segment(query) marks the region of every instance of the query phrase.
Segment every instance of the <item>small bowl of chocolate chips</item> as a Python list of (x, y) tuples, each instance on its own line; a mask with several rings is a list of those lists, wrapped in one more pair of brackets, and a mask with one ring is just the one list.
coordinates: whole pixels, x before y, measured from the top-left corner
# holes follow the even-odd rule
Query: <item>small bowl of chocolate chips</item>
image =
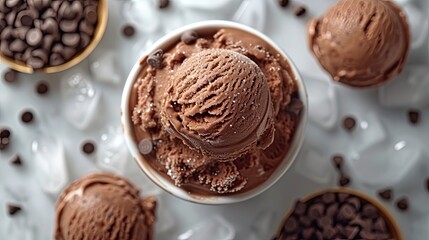
[(78, 1), (56, 0), (28, 0), (26, 1), (14, 0), (0, 2), (0, 60), (4, 62), (14, 70), (25, 73), (31, 73), (38, 71), (49, 73), (59, 72), (69, 68), (77, 64), (87, 57), (95, 48), (103, 36), (107, 23), (108, 11), (107, 0), (92, 0)]
[(317, 192), (297, 201), (294, 206), (285, 216), (277, 232), (275, 240), (310, 239), (387, 239), (404, 240), (398, 225), (391, 214), (375, 199), (355, 190), (348, 188), (333, 188)]

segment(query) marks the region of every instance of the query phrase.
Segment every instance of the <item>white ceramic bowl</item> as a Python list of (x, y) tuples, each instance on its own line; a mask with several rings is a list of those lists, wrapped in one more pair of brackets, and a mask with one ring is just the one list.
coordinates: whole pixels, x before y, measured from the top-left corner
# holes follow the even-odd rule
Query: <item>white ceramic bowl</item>
[[(307, 93), (301, 76), (289, 57), (270, 39), (265, 35), (247, 26), (232, 22), (215, 20), (213, 21), (204, 21), (188, 25), (171, 32), (160, 39), (141, 56), (140, 60), (136, 62), (129, 75), (123, 91), (121, 109), (122, 112), (121, 117), (126, 142), (131, 154), (144, 172), (153, 182), (166, 191), (175, 196), (188, 201), (205, 204), (226, 204), (240, 202), (252, 198), (270, 188), (291, 166), (299, 151), (303, 141), (305, 128), (307, 122), (308, 108)], [(138, 144), (134, 138), (133, 124), (131, 120), (131, 114), (129, 110), (129, 101), (133, 85), (144, 65), (140, 65), (141, 60), (148, 56), (151, 53), (159, 48), (164, 49), (165, 46), (169, 46), (173, 43), (180, 41), (180, 37), (182, 33), (188, 30), (194, 30), (198, 31), (204, 29), (220, 29), (222, 28), (230, 28), (245, 31), (257, 36), (265, 41), (281, 54), (289, 63), (299, 87), (299, 92), (304, 108), (301, 114), (301, 119), (290, 148), (285, 158), (267, 180), (255, 188), (245, 192), (222, 196), (203, 196), (189, 193), (181, 188), (176, 186), (171, 182), (151, 167), (145, 160), (138, 150)]]

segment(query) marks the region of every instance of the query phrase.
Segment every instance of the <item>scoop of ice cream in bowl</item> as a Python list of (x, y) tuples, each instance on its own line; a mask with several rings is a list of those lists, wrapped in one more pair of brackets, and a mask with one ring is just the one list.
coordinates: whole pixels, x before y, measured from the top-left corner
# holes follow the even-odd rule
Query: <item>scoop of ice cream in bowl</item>
[(290, 167), (301, 146), (307, 117), (307, 97), (304, 85), (296, 69), (288, 56), (269, 38), (253, 29), (237, 23), (222, 21), (206, 21), (192, 24), (173, 31), (156, 42), (141, 58), (135, 65), (129, 74), (122, 97), (122, 120), (127, 144), (131, 153), (145, 174), (160, 187), (177, 197), (193, 202), (209, 204), (224, 204), (246, 200), (261, 193), (275, 183)]
[(392, 79), (400, 73), (405, 63), (409, 51), (410, 39), (409, 29), (404, 12), (392, 0), (341, 0), (331, 7), (324, 15), (317, 19), (313, 19), (308, 26), (308, 36), (310, 48), (322, 67), (331, 75), (334, 80), (353, 87), (361, 88), (378, 86)]

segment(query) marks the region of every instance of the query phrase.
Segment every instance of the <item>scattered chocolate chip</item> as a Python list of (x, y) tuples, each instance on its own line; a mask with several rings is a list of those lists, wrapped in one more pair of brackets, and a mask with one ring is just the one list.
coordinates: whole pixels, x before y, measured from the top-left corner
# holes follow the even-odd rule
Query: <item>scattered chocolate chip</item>
[(138, 150), (139, 148), (140, 153), (145, 155), (151, 153), (153, 149), (153, 145), (152, 140), (148, 139), (144, 139), (140, 141), (138, 145)]
[(21, 207), (20, 206), (15, 204), (10, 203), (8, 204), (7, 205), (8, 214), (11, 216), (14, 215), (20, 211), (21, 211)]
[(381, 198), (386, 200), (390, 200), (392, 199), (393, 191), (393, 190), (389, 188), (387, 189), (383, 189), (378, 192), (378, 194)]
[(128, 24), (126, 25), (122, 28), (122, 32), (125, 37), (130, 37), (134, 36), (135, 32), (135, 28), (132, 25)]
[(396, 203), (397, 207), (401, 210), (405, 211), (408, 210), (409, 206), (409, 203), (407, 198), (403, 197), (399, 199), (398, 200)]
[(14, 70), (11, 69), (7, 70), (4, 74), (4, 80), (7, 82), (15, 82), (17, 79), (17, 72)]
[(95, 146), (93, 142), (91, 141), (87, 141), (82, 144), (82, 151), (86, 154), (92, 154), (95, 150)]
[(289, 0), (278, 0), (278, 4), (282, 7), (285, 7), (289, 5)]
[(47, 83), (48, 82), (43, 81), (39, 81), (36, 85), (36, 92), (41, 95), (45, 95), (49, 91), (49, 87)]
[(21, 115), (21, 119), (23, 123), (31, 123), (29, 122), (33, 121), (34, 116), (33, 113), (29, 110), (24, 111)]
[(20, 158), (18, 154), (15, 154), (15, 156), (14, 154), (10, 160), (10, 163), (17, 166), (21, 166), (22, 164), (21, 158)]
[(170, 2), (169, 0), (158, 0), (158, 7), (161, 9), (168, 7)]
[(354, 117), (350, 116), (348, 116), (343, 119), (343, 126), (345, 129), (349, 131), (353, 130), (356, 125), (356, 121)]
[(184, 43), (188, 45), (195, 43), (198, 38), (198, 33), (192, 30), (187, 30), (189, 31), (185, 31), (181, 36), (181, 41)]
[(5, 128), (0, 128), (0, 138), (10, 138), (11, 134), (10, 130)]
[(175, 112), (179, 112), (181, 109), (181, 105), (179, 103), (175, 102), (173, 102), (172, 105), (173, 109)]
[(412, 110), (408, 112), (408, 116), (410, 123), (414, 124), (418, 124), (420, 119), (420, 112), (416, 110)]
[(349, 185), (351, 181), (349, 177), (343, 174), (341, 174), (339, 181), (339, 185), (341, 186), (345, 186)]
[(162, 68), (163, 54), (163, 50), (161, 49), (159, 49), (157, 50), (148, 56), (147, 63), (151, 66), (157, 69), (161, 69)]
[(334, 165), (337, 168), (335, 169), (341, 170), (344, 162), (344, 157), (340, 155), (335, 155), (332, 157), (332, 161)]
[(306, 8), (303, 6), (296, 6), (294, 12), (295, 15), (299, 17), (305, 15), (306, 13)]

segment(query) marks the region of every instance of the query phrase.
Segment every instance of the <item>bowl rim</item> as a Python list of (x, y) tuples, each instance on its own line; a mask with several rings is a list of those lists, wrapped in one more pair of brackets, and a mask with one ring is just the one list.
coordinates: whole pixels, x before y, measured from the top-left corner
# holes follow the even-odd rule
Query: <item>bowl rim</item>
[[(335, 188), (330, 188), (311, 193), (300, 199), (303, 203), (309, 201), (326, 193), (346, 193), (355, 197), (360, 198), (376, 207), (379, 211), (385, 220), (386, 220), (387, 224), (392, 230), (393, 239), (398, 240), (403, 240), (404, 238), (401, 231), (399, 225), (393, 216), (382, 203), (373, 197), (366, 194), (360, 191), (347, 187), (333, 187)], [(286, 221), (293, 213), (295, 206), (292, 206), (286, 213), (283, 217), (280, 223), (277, 228), (276, 234), (274, 239), (278, 239), (282, 231), (282, 229)]]
[(97, 10), (98, 18), (98, 22), (96, 27), (94, 31), (94, 34), (89, 44), (79, 53), (69, 60), (60, 65), (56, 66), (52, 66), (46, 67), (39, 69), (34, 69), (22, 62), (15, 60), (0, 53), (0, 61), (4, 63), (14, 70), (19, 72), (24, 73), (32, 74), (36, 72), (50, 73), (54, 73), (63, 71), (72, 67), (78, 64), (88, 57), (97, 46), (101, 40), (103, 36), (107, 26), (108, 18), (108, 0), (99, 0), (98, 11)]
[[(268, 37), (262, 33), (248, 26), (229, 21), (219, 20), (210, 20), (193, 23), (179, 28), (167, 34), (154, 43), (151, 47), (146, 50), (134, 65), (127, 78), (123, 91), (121, 105), (121, 120), (126, 144), (132, 156), (142, 170), (154, 183), (167, 192), (175, 196), (184, 200), (196, 203), (212, 205), (228, 204), (235, 203), (247, 200), (256, 196), (268, 189), (277, 182), (292, 165), (298, 154), (303, 142), (305, 129), (307, 124), (308, 112), (308, 98), (303, 79), (289, 56), (274, 42)], [(149, 54), (165, 45), (171, 42), (179, 40), (182, 33), (189, 30), (208, 29), (217, 29), (230, 28), (247, 32), (260, 38), (266, 42), (285, 58), (289, 65), (298, 85), (300, 97), (304, 107), (301, 113), (300, 122), (296, 131), (289, 150), (284, 159), (268, 179), (254, 188), (242, 193), (234, 193), (230, 195), (216, 195), (204, 196), (195, 194), (191, 194), (170, 182), (161, 175), (148, 164), (138, 150), (137, 144), (134, 139), (133, 125), (130, 114), (129, 108), (130, 96), (135, 82), (144, 64), (141, 64)]]

